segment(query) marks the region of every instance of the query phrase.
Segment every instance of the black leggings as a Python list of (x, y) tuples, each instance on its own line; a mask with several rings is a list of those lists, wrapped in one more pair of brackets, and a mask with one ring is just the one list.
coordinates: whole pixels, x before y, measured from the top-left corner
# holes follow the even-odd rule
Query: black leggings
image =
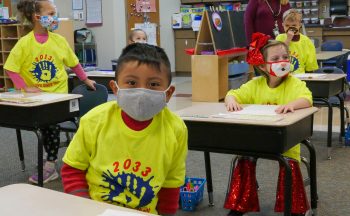
[(47, 161), (55, 161), (57, 160), (57, 156), (60, 143), (60, 127), (57, 125), (50, 125), (49, 127), (43, 128), (42, 129), (43, 134), (44, 138), (44, 148), (47, 154)]

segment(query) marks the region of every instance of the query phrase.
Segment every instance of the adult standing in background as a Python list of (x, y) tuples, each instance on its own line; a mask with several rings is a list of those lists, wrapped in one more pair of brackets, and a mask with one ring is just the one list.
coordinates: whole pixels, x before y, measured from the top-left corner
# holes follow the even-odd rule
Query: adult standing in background
[(270, 36), (274, 39), (279, 33), (285, 33), (282, 24), (282, 17), (284, 12), (291, 8), (290, 7), (289, 0), (249, 0), (245, 13), (244, 18), (245, 30), (246, 36), (248, 43), (250, 43), (253, 32), (260, 32)]

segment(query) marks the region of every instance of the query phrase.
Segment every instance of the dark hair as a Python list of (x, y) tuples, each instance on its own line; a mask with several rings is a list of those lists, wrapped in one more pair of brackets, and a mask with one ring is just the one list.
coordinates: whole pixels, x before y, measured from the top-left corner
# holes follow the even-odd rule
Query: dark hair
[(50, 0), (21, 0), (17, 5), (17, 9), (20, 15), (19, 17), (22, 23), (26, 20), (28, 20), (30, 23), (34, 24), (32, 19), (32, 15), (35, 13), (40, 13), (41, 7), (41, 2), (48, 1)]
[(148, 39), (147, 36), (147, 34), (144, 30), (140, 29), (136, 28), (138, 29), (134, 29), (130, 32), (128, 40), (129, 39), (131, 41), (133, 41), (133, 38), (136, 32), (140, 32), (139, 31), (144, 33), (146, 37), (146, 41)]
[(145, 64), (149, 66), (154, 67), (157, 71), (161, 72), (162, 66), (166, 71), (168, 79), (168, 85), (170, 85), (172, 78), (170, 66), (170, 62), (164, 50), (160, 47), (148, 44), (140, 43), (133, 43), (124, 48), (121, 54), (118, 59), (118, 63), (116, 67), (115, 76), (116, 80), (118, 80), (118, 74), (122, 69), (125, 64), (129, 62), (134, 61), (138, 62), (138, 65)]
[[(265, 62), (266, 62), (268, 53), (267, 52), (268, 48), (281, 45), (282, 46), (284, 47), (288, 54), (289, 56), (289, 49), (287, 45), (283, 42), (274, 40), (269, 40), (267, 44), (260, 49), (260, 51), (262, 54)], [(260, 74), (264, 76), (268, 79), (269, 79), (269, 74), (261, 70), (258, 66), (254, 66), (254, 67)]]

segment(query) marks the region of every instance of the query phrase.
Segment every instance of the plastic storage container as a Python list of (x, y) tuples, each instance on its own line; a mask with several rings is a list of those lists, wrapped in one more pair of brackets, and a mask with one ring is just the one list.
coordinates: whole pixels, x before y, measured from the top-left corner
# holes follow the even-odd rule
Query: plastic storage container
[(112, 70), (115, 71), (117, 66), (118, 60), (119, 59), (113, 59), (111, 60), (112, 66)]
[(302, 1), (298, 1), (297, 0), (296, 5), (297, 8), (301, 8), (303, 6), (303, 2)]
[(247, 82), (249, 77), (249, 73), (245, 73), (237, 76), (233, 76), (229, 77), (228, 81), (228, 85), (229, 89), (237, 89), (243, 84)]
[[(180, 193), (181, 205), (182, 210), (187, 211), (195, 211), (196, 207), (198, 204), (203, 198), (204, 187), (206, 180), (205, 178), (186, 178), (185, 181), (185, 185), (181, 187)], [(191, 185), (190, 188), (187, 186)]]
[(311, 6), (311, 1), (304, 1), (303, 3), (305, 7), (307, 7)]
[(245, 62), (243, 61), (239, 63), (237, 62), (229, 63), (228, 66), (228, 75), (230, 76), (237, 75), (248, 72), (249, 68), (249, 65)]
[(304, 25), (305, 24), (309, 24), (311, 21), (311, 19), (309, 18), (303, 18)]
[(345, 130), (345, 146), (350, 147), (350, 129), (348, 125), (347, 128)]

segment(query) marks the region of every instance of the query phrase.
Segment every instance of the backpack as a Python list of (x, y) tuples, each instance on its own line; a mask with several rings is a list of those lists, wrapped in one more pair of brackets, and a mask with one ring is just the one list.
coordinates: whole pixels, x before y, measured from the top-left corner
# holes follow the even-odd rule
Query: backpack
[(74, 42), (77, 43), (92, 43), (93, 41), (93, 36), (92, 31), (86, 28), (80, 28), (82, 29), (78, 29), (74, 31)]

